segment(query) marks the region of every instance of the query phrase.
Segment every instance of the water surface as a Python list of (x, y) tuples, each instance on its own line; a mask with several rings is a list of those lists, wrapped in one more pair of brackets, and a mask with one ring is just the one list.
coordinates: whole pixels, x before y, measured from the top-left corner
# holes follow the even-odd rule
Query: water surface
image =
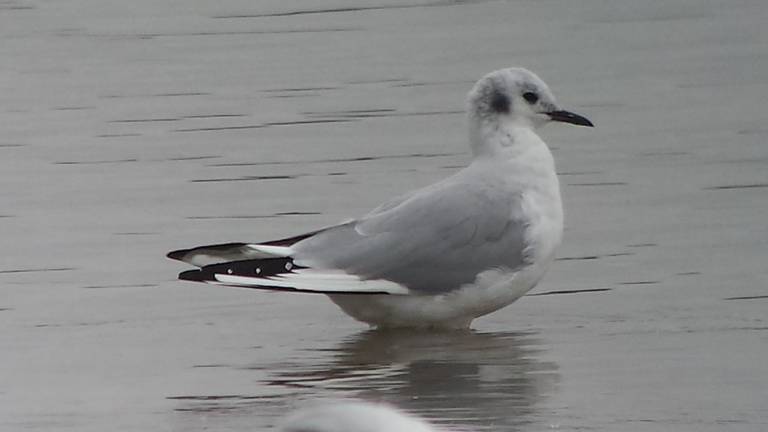
[[(455, 430), (754, 431), (768, 428), (768, 334), (766, 284), (768, 151), (764, 107), (768, 91), (768, 9), (762, 1), (567, 1), (207, 2), (138, 1), (107, 4), (91, 0), (31, 1), (0, 2), (0, 91), (3, 132), (0, 141), (0, 229), (4, 247), (0, 267), (0, 429), (18, 431), (269, 430), (286, 411), (310, 403), (350, 397), (389, 402)], [(174, 276), (185, 267), (162, 257), (167, 250), (215, 242), (262, 240), (299, 233), (361, 214), (387, 198), (451, 174), (469, 160), (462, 113), (464, 94), (486, 72), (510, 65), (526, 66), (543, 76), (566, 107), (595, 120), (595, 130), (554, 125), (541, 132), (557, 157), (566, 207), (566, 236), (557, 262), (539, 287), (515, 304), (474, 323), (471, 333), (379, 333), (349, 319), (322, 297), (268, 293), (179, 283)]]

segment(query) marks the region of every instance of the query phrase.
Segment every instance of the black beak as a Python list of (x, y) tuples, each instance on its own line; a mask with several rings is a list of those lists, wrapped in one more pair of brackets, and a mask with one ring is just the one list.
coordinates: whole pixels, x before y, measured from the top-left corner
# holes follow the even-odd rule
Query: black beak
[(588, 119), (582, 116), (568, 111), (562, 110), (558, 110), (545, 113), (550, 116), (551, 120), (561, 122), (590, 127), (594, 127), (594, 124)]

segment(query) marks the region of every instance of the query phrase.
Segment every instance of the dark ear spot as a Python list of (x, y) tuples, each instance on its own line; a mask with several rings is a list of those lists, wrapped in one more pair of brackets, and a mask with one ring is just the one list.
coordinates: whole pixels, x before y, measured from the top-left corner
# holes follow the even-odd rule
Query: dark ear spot
[(491, 97), (491, 107), (495, 112), (500, 113), (510, 113), (510, 101), (508, 97), (502, 93), (494, 91)]

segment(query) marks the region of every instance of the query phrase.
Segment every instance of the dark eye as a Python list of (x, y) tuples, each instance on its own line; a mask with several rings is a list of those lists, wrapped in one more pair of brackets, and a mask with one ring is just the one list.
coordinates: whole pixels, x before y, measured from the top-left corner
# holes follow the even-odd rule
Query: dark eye
[(539, 100), (539, 96), (536, 93), (532, 92), (526, 92), (521, 96), (530, 104), (534, 104)]

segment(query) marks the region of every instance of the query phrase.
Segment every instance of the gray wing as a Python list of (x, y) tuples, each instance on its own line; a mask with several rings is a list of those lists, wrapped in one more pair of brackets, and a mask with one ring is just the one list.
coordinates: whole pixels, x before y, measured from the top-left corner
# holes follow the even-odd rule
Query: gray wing
[(416, 292), (429, 293), (447, 292), (475, 280), (476, 275), (486, 269), (503, 267), (513, 269), (525, 264), (526, 246), (524, 232), (527, 226), (519, 194), (510, 192), (500, 185), (482, 181), (467, 182), (455, 177), (396, 199), (379, 207), (363, 218), (322, 231), (293, 245), (296, 261), (315, 268), (338, 269), (365, 279), (383, 279), (401, 284)]

